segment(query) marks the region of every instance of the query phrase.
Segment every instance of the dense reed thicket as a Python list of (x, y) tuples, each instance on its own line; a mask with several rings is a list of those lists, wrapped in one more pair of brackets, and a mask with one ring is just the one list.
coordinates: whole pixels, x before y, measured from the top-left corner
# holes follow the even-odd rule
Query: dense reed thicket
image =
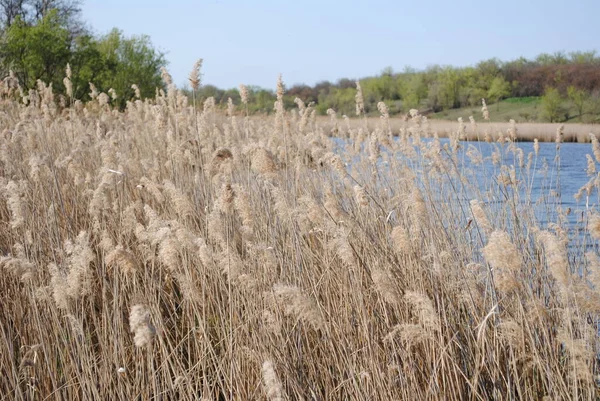
[[(597, 399), (598, 314), (600, 310), (600, 263), (595, 247), (600, 235), (600, 218), (584, 201), (593, 206), (600, 149), (596, 140), (590, 149), (588, 185), (582, 191), (577, 246), (567, 246), (571, 237), (557, 191), (553, 187), (536, 200), (526, 188), (537, 174), (555, 183), (559, 164), (539, 159), (537, 151), (527, 154), (515, 146), (517, 126), (499, 134), (480, 124), (459, 124), (449, 141), (440, 141), (417, 111), (397, 130), (391, 131), (386, 105), (379, 104), (381, 119), (353, 127), (330, 110), (330, 122), (317, 122), (314, 109), (298, 99), (295, 111), (283, 108), (283, 86), (280, 80), (273, 117), (247, 118), (243, 86), (241, 106), (230, 103), (227, 117), (217, 113), (210, 98), (198, 112), (163, 74), (169, 90), (153, 99), (130, 101), (123, 113), (111, 108), (108, 94), (92, 93), (92, 102), (59, 107), (50, 88), (42, 84), (22, 100), (12, 79), (4, 82), (0, 111), (0, 254), (0, 399), (225, 400), (376, 400)], [(481, 181), (482, 155), (472, 146), (461, 154), (461, 140), (470, 129), (497, 140), (488, 177)], [(540, 226), (533, 210), (537, 207), (557, 215), (551, 224)], [(364, 112), (360, 90), (356, 96), (358, 113)], [(557, 132), (557, 161), (561, 134)]]

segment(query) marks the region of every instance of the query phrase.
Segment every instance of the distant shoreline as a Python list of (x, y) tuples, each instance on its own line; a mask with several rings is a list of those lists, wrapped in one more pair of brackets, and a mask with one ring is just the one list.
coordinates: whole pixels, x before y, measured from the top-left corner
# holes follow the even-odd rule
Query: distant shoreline
[[(600, 124), (570, 123), (566, 124), (558, 123), (517, 123), (517, 141), (524, 142), (533, 142), (535, 138), (540, 142), (555, 142), (557, 129), (562, 125), (564, 127), (563, 132), (563, 142), (590, 143), (589, 133), (591, 133), (600, 138)], [(503, 123), (495, 122), (476, 122), (477, 126), (477, 130), (474, 134), (468, 121), (465, 121), (467, 138), (471, 140), (477, 140), (479, 135), (480, 140), (483, 140), (486, 129), (495, 141), (498, 137), (501, 130), (505, 135), (510, 125), (508, 122)], [(445, 137), (450, 132), (457, 129), (458, 122), (442, 120), (429, 120), (430, 127), (437, 132), (441, 137), (443, 132)]]
[[(590, 143), (589, 133), (593, 134), (600, 139), (600, 124), (566, 123), (516, 123), (518, 142), (533, 142), (535, 138), (540, 142), (554, 142), (557, 130), (560, 126), (564, 126), (563, 133), (563, 142)], [(466, 134), (466, 140), (477, 141), (484, 141), (486, 130), (492, 140), (497, 141), (500, 131), (506, 135), (510, 122), (496, 122), (476, 121), (475, 132), (468, 119), (464, 123)], [(427, 119), (431, 133), (437, 133), (440, 138), (448, 137), (448, 133), (455, 132), (458, 128), (458, 121)], [(390, 117), (390, 125), (394, 135), (398, 134), (402, 128), (408, 128), (412, 126), (410, 122), (401, 117)], [(380, 119), (373, 117), (368, 117), (367, 123), (370, 130), (380, 125)], [(363, 119), (350, 118), (350, 125), (358, 128), (363, 123)], [(329, 117), (317, 117), (321, 119), (329, 121)], [(345, 122), (338, 121), (340, 125)]]

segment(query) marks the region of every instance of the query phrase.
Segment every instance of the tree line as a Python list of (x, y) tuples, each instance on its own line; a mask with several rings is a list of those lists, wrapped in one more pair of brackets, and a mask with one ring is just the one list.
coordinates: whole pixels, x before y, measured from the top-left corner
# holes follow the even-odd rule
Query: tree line
[[(552, 121), (558, 121), (565, 118), (565, 102), (572, 103), (580, 116), (588, 110), (597, 114), (600, 107), (600, 58), (595, 51), (542, 54), (531, 60), (522, 57), (516, 60), (503, 62), (496, 58), (479, 62), (475, 66), (459, 67), (433, 65), (421, 71), (408, 67), (398, 73), (389, 68), (384, 69), (379, 75), (360, 79), (365, 103), (365, 113), (377, 114), (377, 102), (384, 101), (392, 114), (406, 113), (411, 109), (419, 109), (422, 113), (435, 112), (468, 106), (480, 105), (483, 97), (491, 105), (507, 98), (520, 98), (541, 97), (545, 119)], [(312, 102), (318, 113), (324, 115), (330, 107), (340, 114), (353, 115), (355, 108), (356, 83), (354, 79), (342, 78), (336, 82), (322, 81), (312, 86), (301, 84), (294, 85), (286, 89), (285, 104), (293, 108), (295, 97), (301, 98), (306, 104)], [(273, 91), (257, 87), (250, 87), (251, 112), (268, 113), (272, 112), (275, 95)], [(228, 97), (238, 102), (240, 96), (235, 89), (224, 90), (208, 84), (200, 89), (197, 95), (201, 98), (214, 97), (217, 104), (226, 105)]]

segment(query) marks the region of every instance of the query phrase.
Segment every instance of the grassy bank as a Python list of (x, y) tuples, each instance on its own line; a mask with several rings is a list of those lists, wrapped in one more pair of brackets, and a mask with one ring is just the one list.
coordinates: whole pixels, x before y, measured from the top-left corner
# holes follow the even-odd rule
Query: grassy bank
[[(523, 98), (512, 98), (503, 100), (497, 103), (488, 105), (490, 112), (490, 122), (507, 123), (511, 118), (519, 123), (548, 123), (544, 116), (543, 108), (540, 97), (525, 97)], [(481, 115), (481, 106), (474, 106), (448, 110), (440, 112), (429, 114), (429, 119), (436, 119), (456, 121), (460, 116), (467, 122), (470, 115), (476, 118)], [(566, 100), (563, 104), (563, 111), (561, 115), (561, 119), (565, 123), (596, 123), (600, 121), (600, 116), (585, 112), (583, 116), (578, 116), (578, 110)]]
[[(218, 115), (210, 99), (200, 114), (186, 104), (186, 98), (171, 86), (164, 96), (131, 102), (124, 113), (111, 109), (105, 96), (58, 112), (50, 88), (31, 93), (28, 106), (3, 92), (0, 145), (0, 267), (0, 394), (11, 400), (55, 399), (308, 400), (378, 400), (597, 399), (600, 303), (599, 216), (596, 211), (600, 145), (590, 146), (589, 179), (577, 210), (562, 210), (556, 184), (561, 165), (515, 148), (516, 131), (507, 132), (502, 143), (496, 143), (490, 171), (472, 171), (486, 168), (476, 148), (468, 148), (465, 161), (457, 155), (462, 131), (449, 132), (451, 140), (446, 146), (435, 139), (428, 123), (417, 114), (396, 131), (382, 106), (382, 119), (345, 122), (334, 115), (324, 123), (302, 103), (294, 114), (278, 102), (274, 117), (244, 118), (244, 105), (230, 105), (230, 118)], [(537, 177), (543, 181), (541, 196), (532, 197), (527, 184)], [(546, 213), (552, 224), (539, 226), (533, 206)], [(335, 154), (332, 136), (345, 139), (347, 146)], [(476, 131), (500, 136), (492, 124)], [(574, 227), (566, 224), (569, 213), (580, 216)]]

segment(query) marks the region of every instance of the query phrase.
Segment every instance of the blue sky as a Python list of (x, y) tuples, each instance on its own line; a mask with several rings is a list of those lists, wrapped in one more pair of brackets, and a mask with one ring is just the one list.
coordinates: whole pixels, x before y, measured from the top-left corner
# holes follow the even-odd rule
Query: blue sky
[(359, 78), (377, 74), (388, 65), (398, 72), (408, 65), (421, 70), (431, 64), (462, 66), (473, 65), (479, 61), (495, 57), (505, 61), (523, 56), (531, 59), (541, 52), (600, 50), (600, 0), (501, 0), (454, 0), (405, 1), (381, 0), (364, 1), (272, 0), (173, 0), (169, 2), (150, 0), (83, 0), (83, 18), (96, 33), (103, 34), (116, 26), (127, 35), (148, 34), (155, 47), (165, 52), (176, 85), (183, 85), (196, 58), (204, 58), (203, 82), (223, 88), (237, 87), (241, 83), (274, 88), (278, 74), (282, 73), (287, 86), (303, 82), (310, 85), (323, 80), (335, 81), (340, 78)]

